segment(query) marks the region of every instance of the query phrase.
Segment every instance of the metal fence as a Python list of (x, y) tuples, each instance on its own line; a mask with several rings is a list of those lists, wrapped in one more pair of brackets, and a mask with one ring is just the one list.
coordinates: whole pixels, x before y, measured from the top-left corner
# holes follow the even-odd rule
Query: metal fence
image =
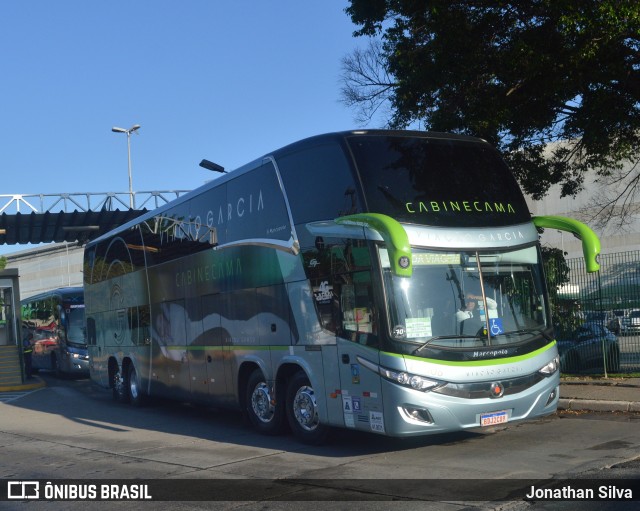
[[(566, 278), (561, 278), (562, 282), (552, 282), (549, 277), (548, 285), (551, 298), (553, 319), (561, 357), (561, 365), (563, 373), (590, 373), (599, 374), (640, 372), (640, 251), (600, 255), (600, 272), (586, 273), (583, 258), (566, 260)], [(548, 275), (559, 274), (548, 270)]]

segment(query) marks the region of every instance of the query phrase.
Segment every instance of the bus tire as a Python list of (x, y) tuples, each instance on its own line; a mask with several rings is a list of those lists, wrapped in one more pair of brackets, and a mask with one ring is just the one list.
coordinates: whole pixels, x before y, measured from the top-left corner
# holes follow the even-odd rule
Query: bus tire
[(126, 380), (129, 397), (129, 400), (132, 405), (138, 407), (145, 405), (145, 396), (142, 390), (139, 378), (135, 368), (132, 363), (129, 367), (127, 381)]
[(123, 403), (129, 403), (129, 396), (127, 383), (123, 374), (122, 370), (119, 366), (115, 371), (112, 378), (112, 391), (113, 399), (118, 402)]
[(302, 442), (306, 444), (319, 445), (325, 441), (328, 435), (329, 431), (328, 427), (320, 423), (318, 412), (318, 406), (315, 393), (306, 374), (302, 370), (293, 375), (289, 382), (287, 387), (286, 404), (286, 414), (291, 429), (294, 435)]
[(248, 380), (246, 389), (245, 404), (247, 416), (253, 427), (262, 434), (271, 435), (276, 435), (282, 432), (283, 416), (283, 407), (280, 403), (276, 402), (264, 377), (260, 369), (255, 369), (251, 374)]

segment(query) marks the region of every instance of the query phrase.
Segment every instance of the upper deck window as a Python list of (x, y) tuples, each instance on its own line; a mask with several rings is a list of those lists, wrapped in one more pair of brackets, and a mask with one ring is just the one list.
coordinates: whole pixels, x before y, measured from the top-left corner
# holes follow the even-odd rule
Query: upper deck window
[(364, 135), (348, 138), (363, 185), (368, 211), (386, 214), (401, 222), (450, 227), (504, 226), (531, 221), (527, 206), (517, 182), (497, 152), (483, 141), (406, 136)]

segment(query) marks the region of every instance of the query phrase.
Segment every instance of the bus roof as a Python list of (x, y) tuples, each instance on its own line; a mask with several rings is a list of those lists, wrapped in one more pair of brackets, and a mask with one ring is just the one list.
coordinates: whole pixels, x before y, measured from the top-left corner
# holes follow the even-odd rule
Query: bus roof
[(83, 287), (77, 286), (75, 287), (65, 287), (53, 289), (48, 291), (39, 293), (25, 298), (21, 298), (21, 303), (23, 303), (41, 300), (53, 296), (57, 296), (63, 299), (71, 299), (76, 298), (79, 296), (83, 296), (84, 291)]
[(208, 190), (216, 188), (249, 172), (260, 166), (266, 159), (271, 157), (277, 160), (286, 155), (319, 145), (331, 143), (338, 145), (343, 145), (348, 138), (357, 137), (384, 136), (395, 137), (408, 137), (458, 142), (470, 142), (482, 145), (488, 149), (495, 150), (492, 146), (484, 140), (479, 138), (463, 135), (435, 132), (408, 130), (352, 130), (346, 131), (327, 133), (306, 138), (292, 143), (270, 152), (216, 178), (162, 206), (146, 213), (89, 242), (88, 246), (98, 243), (145, 221), (151, 219), (188, 201)]
[[(325, 145), (332, 145), (343, 148), (345, 154), (350, 152), (347, 141), (363, 137), (403, 137), (417, 139), (430, 139), (436, 141), (447, 141), (465, 143), (470, 143), (487, 151), (498, 152), (486, 141), (479, 138), (463, 135), (437, 132), (402, 130), (351, 130), (317, 135), (297, 141), (268, 153), (214, 179), (168, 203), (154, 210), (148, 212), (91, 241), (86, 245), (90, 246), (110, 238), (115, 234), (122, 232), (173, 209), (179, 207), (205, 192), (224, 185), (264, 164), (270, 158), (277, 160), (297, 152)], [(527, 221), (530, 216), (522, 197), (522, 209), (527, 209), (520, 214), (520, 219), (526, 217)], [(521, 192), (515, 181), (510, 174), (509, 178), (513, 181), (511, 188), (517, 188), (517, 195), (521, 196)], [(294, 223), (299, 219), (295, 218)], [(413, 223), (413, 219), (408, 223)]]

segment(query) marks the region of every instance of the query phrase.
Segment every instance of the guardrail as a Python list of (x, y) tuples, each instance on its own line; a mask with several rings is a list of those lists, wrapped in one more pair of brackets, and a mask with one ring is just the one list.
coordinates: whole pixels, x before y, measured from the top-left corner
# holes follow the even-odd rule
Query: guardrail
[(190, 191), (191, 190), (172, 190), (170, 191), (144, 191), (131, 193), (127, 192), (97, 192), (38, 194), (0, 194), (0, 214), (62, 212), (113, 211), (117, 209), (124, 210), (130, 209), (130, 204), (134, 204), (132, 209), (154, 209)]

